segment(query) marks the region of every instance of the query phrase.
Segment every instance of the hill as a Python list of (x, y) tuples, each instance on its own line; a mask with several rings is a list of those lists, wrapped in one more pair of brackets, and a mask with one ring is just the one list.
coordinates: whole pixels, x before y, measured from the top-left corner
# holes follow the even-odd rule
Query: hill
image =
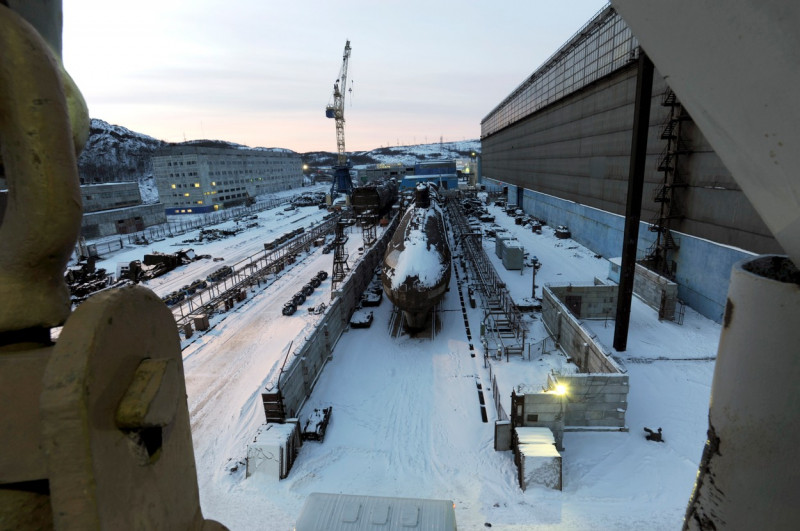
[(155, 150), (166, 143), (162, 141), (117, 125), (113, 125), (101, 120), (92, 118), (91, 122), (90, 135), (85, 147), (78, 160), (79, 174), (84, 184), (103, 182), (136, 181), (141, 177), (152, 173), (151, 157)]
[[(386, 163), (399, 163), (410, 165), (428, 160), (455, 159), (461, 158), (466, 159), (470, 158), (472, 152), (480, 152), (480, 141), (476, 139), (459, 142), (451, 142), (377, 148), (369, 151), (357, 151), (348, 153), (349, 160), (355, 167)], [(336, 162), (337, 153), (325, 152), (308, 152), (301, 155), (304, 163), (314, 168), (325, 169), (333, 166)]]
[[(94, 117), (91, 121), (91, 132), (85, 148), (78, 160), (79, 172), (83, 184), (106, 182), (139, 181), (143, 202), (147, 204), (157, 202), (158, 198), (152, 172), (152, 155), (160, 146), (185, 144), (217, 147), (248, 148), (240, 144), (219, 140), (197, 140), (176, 144), (171, 144), (121, 126), (110, 124)], [(480, 141), (476, 139), (459, 142), (447, 142), (404, 146), (382, 147), (368, 151), (348, 152), (351, 163), (356, 167), (385, 163), (400, 163), (410, 165), (428, 160), (455, 159), (469, 159), (472, 152), (480, 152)], [(326, 172), (336, 163), (337, 153), (315, 151), (300, 154), (302, 161), (314, 171)], [(283, 148), (252, 148), (267, 151), (292, 152)]]

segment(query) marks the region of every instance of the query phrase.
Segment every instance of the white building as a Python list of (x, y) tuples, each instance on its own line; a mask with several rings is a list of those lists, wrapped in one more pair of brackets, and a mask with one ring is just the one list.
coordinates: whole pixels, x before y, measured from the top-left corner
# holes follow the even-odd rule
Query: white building
[(164, 204), (166, 214), (204, 213), (242, 204), (257, 196), (302, 186), (303, 175), (301, 157), (296, 153), (287, 149), (239, 148), (215, 142), (204, 142), (172, 145), (157, 149), (153, 157), (153, 169), (160, 200)]

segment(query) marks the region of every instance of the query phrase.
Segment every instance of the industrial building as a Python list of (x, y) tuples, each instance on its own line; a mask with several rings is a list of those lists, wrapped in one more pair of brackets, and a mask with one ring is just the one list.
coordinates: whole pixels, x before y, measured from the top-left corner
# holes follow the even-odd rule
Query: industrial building
[(80, 186), (83, 209), (81, 235), (85, 238), (95, 238), (119, 234), (127, 234), (143, 230), (147, 227), (167, 222), (162, 203), (143, 205), (138, 182), (119, 182), (92, 185), (84, 185)]
[(284, 149), (251, 149), (213, 142), (174, 144), (158, 149), (153, 156), (153, 170), (160, 198), (168, 215), (210, 212), (246, 203), (250, 198), (302, 186), (303, 178), (302, 162), (298, 153)]
[(449, 189), (454, 190), (458, 189), (458, 174), (455, 160), (442, 160), (440, 161), (419, 162), (415, 164), (413, 174), (406, 174), (403, 178), (400, 185), (400, 189), (411, 189), (416, 188), (417, 184), (431, 182), (436, 184), (443, 190)]
[(413, 174), (414, 170), (413, 167), (402, 163), (381, 163), (375, 164), (367, 165), (363, 170), (359, 171), (359, 176), (363, 176), (360, 182), (365, 183), (375, 180), (381, 180), (389, 178), (396, 178), (398, 181), (402, 179), (408, 174)]
[[(604, 8), (501, 102), (481, 122), (482, 184), (508, 189), (508, 201), (553, 226), (568, 225), (575, 240), (608, 259), (621, 256), (631, 152), (639, 42), (613, 6)], [(678, 296), (698, 312), (719, 322), (722, 318), (732, 264), (755, 253), (780, 253), (784, 252), (663, 77), (656, 71), (653, 77), (637, 260), (678, 284)]]

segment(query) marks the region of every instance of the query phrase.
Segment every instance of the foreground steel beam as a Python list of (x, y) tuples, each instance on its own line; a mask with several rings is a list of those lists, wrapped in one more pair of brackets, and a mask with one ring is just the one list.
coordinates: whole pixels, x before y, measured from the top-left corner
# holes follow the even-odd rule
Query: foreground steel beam
[(636, 257), (645, 169), (654, 66), (645, 53), (640, 50), (638, 65), (630, 162), (629, 169), (621, 268), (613, 345), (616, 350), (621, 352), (626, 350), (630, 319), (631, 306), (634, 288), (634, 279), (636, 264)]
[(712, 387), (708, 437), (684, 524), (686, 529), (790, 529), (800, 520), (800, 506), (795, 501), (800, 488), (800, 475), (794, 466), (796, 441), (800, 434), (797, 406), (800, 402), (800, 357), (796, 356), (800, 335), (800, 274), (795, 266), (800, 263), (800, 135), (800, 110), (795, 91), (800, 82), (797, 55), (800, 44), (800, 4), (775, 0), (735, 0), (724, 5), (693, 0), (611, 0), (637, 38), (790, 258), (768, 256), (738, 264), (733, 270)]

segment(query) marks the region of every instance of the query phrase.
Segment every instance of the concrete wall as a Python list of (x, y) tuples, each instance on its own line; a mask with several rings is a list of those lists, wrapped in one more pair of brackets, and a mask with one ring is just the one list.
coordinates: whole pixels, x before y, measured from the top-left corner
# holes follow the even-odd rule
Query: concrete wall
[(512, 425), (516, 427), (543, 427), (548, 428), (552, 431), (557, 449), (563, 450), (563, 438), (565, 411), (565, 397), (552, 392), (529, 393), (518, 395), (512, 390), (511, 403), (511, 415)]
[(564, 424), (566, 428), (573, 427), (625, 427), (625, 417), (627, 409), (627, 400), (629, 389), (629, 377), (625, 374), (573, 374), (569, 375), (548, 375), (548, 387), (554, 388), (558, 385), (562, 385), (566, 388)]
[[(610, 357), (610, 353), (600, 344), (595, 342), (591, 333), (583, 327), (578, 319), (574, 317), (565, 304), (551, 291), (550, 287), (546, 285), (543, 289), (542, 318), (546, 327), (557, 343), (579, 368), (582, 373), (602, 373), (617, 374), (623, 371)], [(607, 290), (608, 286), (599, 286), (598, 289)]]
[[(482, 138), (483, 178), (497, 180), (620, 215), (625, 213), (636, 76), (636, 68), (629, 65), (497, 132)], [(758, 253), (781, 253), (782, 250), (700, 131), (690, 120), (682, 123), (682, 135), (692, 152), (679, 158), (678, 167), (685, 186), (675, 189), (673, 204), (680, 217), (673, 220), (672, 230)], [(660, 205), (653, 200), (656, 191), (663, 182), (663, 173), (658, 171), (658, 163), (667, 141), (661, 138), (661, 131), (669, 113), (669, 108), (661, 105), (662, 96), (667, 89), (664, 79), (656, 72), (653, 85), (642, 213), (642, 220), (651, 221), (657, 218)], [(516, 202), (514, 192), (509, 188), (509, 202)]]
[[(611, 285), (594, 285), (588, 286), (574, 285), (558, 286), (550, 284), (548, 286), (550, 290), (556, 297), (562, 301), (566, 301), (566, 297), (577, 297), (580, 299), (579, 312), (575, 316), (580, 319), (600, 319), (607, 318), (615, 314), (617, 303), (618, 287)], [(574, 308), (568, 307), (571, 313), (575, 314)]]
[[(634, 292), (640, 299), (658, 312), (660, 319), (673, 320), (678, 294), (678, 288), (677, 284), (662, 276), (646, 268), (640, 264), (636, 264), (634, 278)], [(611, 258), (608, 278), (617, 283), (620, 282), (621, 258)]]
[[(571, 427), (600, 428), (624, 428), (629, 390), (629, 377), (625, 374), (594, 374), (548, 375), (548, 391), (518, 395), (512, 392), (512, 426), (545, 427), (552, 431), (556, 442), (556, 448), (563, 450), (563, 432)], [(554, 391), (561, 384), (566, 390), (565, 394), (558, 394)]]

